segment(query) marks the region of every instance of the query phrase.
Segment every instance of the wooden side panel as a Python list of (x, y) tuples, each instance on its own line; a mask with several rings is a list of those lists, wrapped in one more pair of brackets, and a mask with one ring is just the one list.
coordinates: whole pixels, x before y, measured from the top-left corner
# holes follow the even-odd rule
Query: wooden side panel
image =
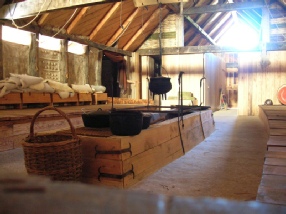
[(286, 73), (285, 71), (286, 67), (286, 63), (284, 59), (286, 58), (286, 51), (268, 51), (266, 57), (261, 57), (261, 53), (239, 53), (239, 65), (238, 96), (238, 115), (258, 115), (259, 111), (258, 106), (263, 104), (266, 99), (271, 99), (274, 105), (278, 105), (280, 104), (277, 97), (277, 91), (279, 87), (285, 83)]
[(21, 93), (11, 93), (7, 94), (0, 98), (0, 105), (11, 104), (16, 104), (20, 106), (22, 105), (22, 100)]
[(52, 101), (53, 105), (55, 103), (73, 103), (77, 105), (78, 105), (78, 96), (76, 94), (72, 97), (64, 98), (62, 98), (58, 95), (60, 94), (54, 93), (52, 95)]
[(50, 104), (51, 102), (51, 94), (49, 93), (23, 93), (23, 104), (40, 103), (46, 103)]

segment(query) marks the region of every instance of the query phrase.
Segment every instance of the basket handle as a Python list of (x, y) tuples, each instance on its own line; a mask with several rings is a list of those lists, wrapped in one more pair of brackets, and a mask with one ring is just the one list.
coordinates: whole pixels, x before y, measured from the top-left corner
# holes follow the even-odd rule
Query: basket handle
[(39, 115), (43, 112), (47, 110), (52, 110), (56, 111), (62, 116), (66, 119), (69, 124), (73, 138), (77, 139), (78, 138), (76, 134), (75, 129), (70, 120), (63, 111), (52, 106), (47, 106), (49, 107), (46, 107), (40, 110), (33, 116), (30, 127), (30, 133), (29, 138), (31, 139), (35, 137), (34, 130), (34, 124)]

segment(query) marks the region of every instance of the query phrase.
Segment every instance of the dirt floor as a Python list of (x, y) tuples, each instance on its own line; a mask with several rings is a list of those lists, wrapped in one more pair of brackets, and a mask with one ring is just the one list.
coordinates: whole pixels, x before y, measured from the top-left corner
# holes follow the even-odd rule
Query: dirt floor
[[(220, 197), (230, 199), (246, 201), (255, 200), (262, 173), (262, 169), (268, 136), (260, 119), (255, 116), (236, 116), (236, 110), (222, 110), (214, 113), (214, 117), (216, 129), (211, 136), (180, 158), (148, 177), (129, 189), (132, 191), (140, 191), (170, 195), (198, 197)], [(6, 151), (0, 153), (0, 174), (27, 174), (24, 165), (22, 147), (17, 149)]]

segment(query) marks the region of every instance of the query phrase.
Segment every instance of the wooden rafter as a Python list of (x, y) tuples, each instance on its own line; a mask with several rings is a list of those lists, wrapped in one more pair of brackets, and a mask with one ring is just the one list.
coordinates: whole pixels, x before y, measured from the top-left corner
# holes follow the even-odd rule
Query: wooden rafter
[(266, 6), (264, 1), (262, 0), (258, 0), (260, 1), (250, 2), (243, 2), (224, 4), (208, 5), (200, 7), (194, 7), (184, 10), (183, 13), (185, 15), (200, 14), (207, 13), (226, 12), (237, 10), (245, 10), (258, 8), (262, 8)]
[(84, 7), (84, 9), (83, 7), (74, 19), (70, 24), (67, 29), (67, 33), (69, 34), (73, 32), (71, 31), (76, 27), (79, 22), (85, 15), (90, 7)]
[[(140, 37), (145, 30), (146, 29), (151, 25), (153, 25), (153, 23), (158, 21), (158, 19), (160, 12), (160, 8), (159, 8), (157, 9), (156, 9), (149, 19), (144, 24), (135, 34), (123, 48), (123, 50), (128, 50), (129, 48), (133, 43), (135, 41)], [(164, 6), (161, 8), (162, 10), (166, 8), (166, 6)]]
[(124, 28), (120, 27), (119, 28), (107, 43), (106, 45), (109, 46), (113, 45), (124, 33), (125, 31), (134, 19), (138, 13), (140, 9), (138, 7), (127, 19), (122, 25), (123, 27)]
[(121, 3), (119, 2), (118, 2), (113, 5), (113, 6), (101, 21), (95, 28), (91, 33), (89, 37), (90, 37), (90, 40), (93, 40), (97, 35), (99, 31), (106, 23), (116, 11), (117, 10), (118, 10)]
[(196, 28), (198, 32), (212, 44), (215, 45), (216, 43), (204, 30), (204, 29), (199, 26), (195, 21), (188, 16), (185, 16), (186, 19)]
[[(17, 19), (30, 17), (34, 16), (40, 12), (48, 12), (60, 9), (64, 9), (76, 7), (81, 7), (91, 5), (106, 3), (110, 3), (118, 1), (119, 0), (75, 0), (71, 1), (45, 0), (27, 0), (25, 1), (13, 4), (5, 5), (1, 8), (0, 9), (0, 19)], [(13, 10), (12, 14), (9, 12)]]
[(43, 13), (45, 14), (41, 15), (40, 19), (38, 21), (38, 25), (41, 26), (42, 26), (47, 19), (50, 14), (51, 13)]

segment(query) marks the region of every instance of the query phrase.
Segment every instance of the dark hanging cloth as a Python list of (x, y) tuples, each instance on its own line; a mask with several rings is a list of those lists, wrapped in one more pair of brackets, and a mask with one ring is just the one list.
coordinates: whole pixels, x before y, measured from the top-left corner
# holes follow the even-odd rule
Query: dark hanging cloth
[(107, 57), (114, 62), (118, 63), (118, 70), (117, 81), (119, 85), (119, 88), (123, 88), (126, 92), (127, 88), (127, 83), (126, 66), (126, 61), (122, 55), (115, 53), (107, 51), (104, 51), (105, 56)]

